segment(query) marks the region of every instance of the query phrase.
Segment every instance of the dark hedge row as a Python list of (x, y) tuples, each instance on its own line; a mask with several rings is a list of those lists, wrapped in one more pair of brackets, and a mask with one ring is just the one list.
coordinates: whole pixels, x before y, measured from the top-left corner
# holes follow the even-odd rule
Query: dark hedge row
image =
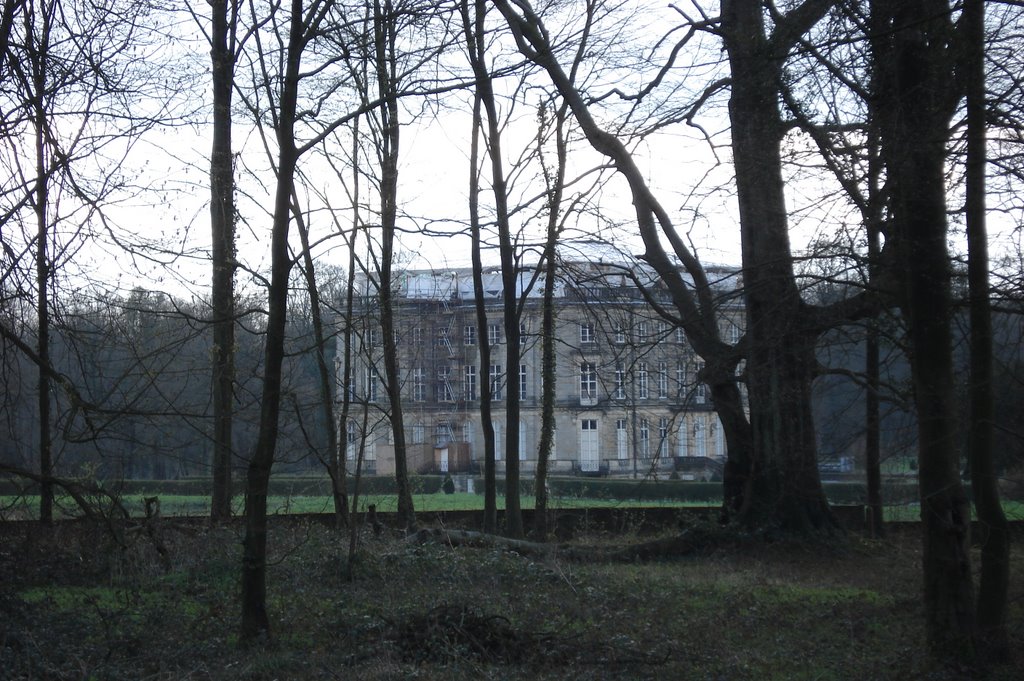
[[(721, 500), (721, 483), (668, 480), (643, 480), (599, 478), (555, 478), (548, 483), (552, 496), (631, 501), (673, 501), (715, 504)], [(203, 496), (210, 494), (211, 481), (205, 477), (162, 481), (128, 480), (106, 485), (109, 490), (124, 494)], [(277, 476), (270, 480), (270, 494), (278, 496), (330, 496), (330, 481), (324, 476)], [(863, 504), (866, 500), (866, 486), (859, 482), (834, 482), (823, 485), (829, 500), (835, 504)], [(910, 503), (917, 500), (917, 483), (893, 483), (884, 485), (883, 497), (889, 504)], [(360, 482), (361, 494), (395, 494), (395, 480), (390, 477), (365, 477)], [(442, 491), (443, 477), (439, 475), (423, 475), (410, 477), (413, 493), (433, 493)], [(25, 486), (14, 480), (0, 478), (0, 495), (13, 495), (23, 490)], [(522, 496), (534, 495), (533, 480), (523, 480), (520, 488)], [(474, 487), (478, 494), (483, 490), (483, 479), (475, 478)], [(237, 479), (235, 493), (242, 494), (242, 479)], [(354, 480), (349, 479), (349, 493), (354, 490)], [(503, 482), (499, 481), (499, 495), (504, 491)], [(30, 493), (37, 491), (29, 488)]]
[[(155, 495), (205, 496), (210, 494), (212, 483), (209, 478), (184, 478), (175, 480), (127, 480), (103, 483), (106, 489), (123, 495), (136, 494)], [(331, 496), (331, 487), (329, 479), (323, 476), (277, 476), (270, 479), (270, 494), (277, 496)], [(364, 494), (387, 494), (395, 492), (395, 480), (388, 477), (365, 477), (360, 482), (360, 491)], [(429, 493), (439, 491), (442, 483), (441, 476), (410, 476), (413, 493)], [(38, 493), (38, 485), (27, 485), (18, 480), (0, 479), (0, 495), (13, 495), (21, 492)], [(244, 476), (238, 476), (234, 481), (234, 494), (241, 495), (244, 491)], [(355, 481), (349, 478), (348, 485), (350, 494), (354, 489)]]

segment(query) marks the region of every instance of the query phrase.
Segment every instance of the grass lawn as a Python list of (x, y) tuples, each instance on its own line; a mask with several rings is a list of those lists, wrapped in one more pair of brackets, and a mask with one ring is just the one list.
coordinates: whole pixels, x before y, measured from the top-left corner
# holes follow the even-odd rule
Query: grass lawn
[[(482, 495), (462, 493), (450, 494), (413, 494), (414, 507), (419, 512), (433, 512), (455, 510), (483, 510), (484, 500)], [(658, 507), (706, 507), (704, 502), (656, 501), (639, 502), (577, 497), (553, 497), (550, 502), (551, 508)], [(297, 496), (270, 496), (268, 504), (270, 514), (291, 514), (332, 513), (333, 503), (329, 497)], [(209, 498), (204, 496), (162, 495), (160, 499), (162, 513), (166, 516), (206, 516), (209, 511)], [(1, 517), (13, 519), (35, 517), (38, 497), (0, 497)], [(886, 506), (885, 519), (891, 521), (915, 521), (919, 519), (919, 507), (915, 504)], [(369, 504), (375, 504), (379, 512), (396, 511), (397, 499), (396, 495), (364, 495), (359, 500), (360, 511), (365, 511)], [(124, 502), (127, 509), (135, 518), (144, 516), (144, 495), (125, 495)], [(1004, 511), (1011, 520), (1024, 520), (1024, 502), (1003, 501)], [(58, 504), (69, 518), (78, 514), (71, 499), (58, 498)], [(243, 513), (244, 499), (236, 496), (233, 509), (237, 515)], [(525, 509), (533, 508), (534, 497), (523, 497), (521, 506)], [(497, 500), (499, 510), (504, 508), (504, 496), (499, 496)]]
[[(642, 502), (568, 496), (551, 498), (550, 505), (552, 509), (626, 507), (633, 508), (656, 507), (707, 507), (706, 502), (656, 501)], [(455, 510), (484, 510), (484, 495), (463, 493), (449, 494), (413, 494), (414, 509), (418, 512), (433, 512)], [(332, 498), (320, 496), (271, 496), (268, 501), (269, 514), (305, 513), (333, 513)], [(209, 496), (160, 495), (162, 515), (203, 517), (209, 514)], [(38, 497), (30, 496), (17, 497), (0, 495), (0, 520), (37, 517)], [(889, 521), (919, 521), (919, 506), (915, 504), (888, 505), (885, 509), (885, 519)], [(360, 511), (365, 511), (369, 504), (375, 504), (379, 512), (395, 511), (397, 507), (396, 495), (361, 495), (359, 502)], [(128, 511), (135, 517), (143, 517), (145, 513), (143, 494), (125, 495), (123, 500)], [(1024, 520), (1024, 503), (1017, 501), (1003, 501), (1004, 512), (1010, 520)], [(67, 517), (75, 517), (79, 512), (70, 499), (58, 497), (58, 505)], [(234, 499), (234, 513), (239, 516), (243, 511), (244, 500), (240, 495)], [(524, 510), (533, 508), (534, 500), (533, 496), (524, 496), (521, 503)], [(504, 496), (498, 496), (497, 501), (499, 510), (504, 508)]]
[[(414, 508), (419, 512), (433, 512), (455, 510), (484, 510), (484, 499), (482, 495), (463, 493), (447, 494), (413, 494)], [(268, 511), (272, 515), (297, 513), (301, 514), (333, 512), (333, 499), (322, 496), (269, 496)], [(666, 507), (705, 506), (708, 504), (671, 501), (621, 501), (580, 497), (554, 497), (549, 501), (551, 508), (620, 507)], [(206, 516), (209, 512), (209, 496), (160, 495), (161, 513), (166, 516)], [(0, 496), (1, 517), (14, 519), (35, 517), (39, 497), (29, 495), (24, 497)], [(359, 509), (364, 512), (370, 504), (375, 504), (379, 512), (396, 511), (398, 498), (394, 495), (360, 495)], [(133, 517), (145, 516), (144, 494), (124, 495), (123, 503)], [(71, 498), (58, 497), (57, 504), (67, 518), (79, 515)], [(233, 507), (236, 516), (244, 511), (244, 497), (234, 498)], [(533, 509), (534, 497), (522, 497), (522, 508)], [(498, 509), (504, 509), (504, 496), (498, 496)]]
[[(269, 540), (268, 606), (273, 643), (243, 650), (237, 646), (239, 529), (227, 526), (179, 528), (168, 522), (161, 535), (169, 558), (165, 564), (142, 533), (130, 537), (126, 548), (116, 548), (101, 528), (60, 524), (49, 533), (0, 523), (0, 677), (7, 679), (202, 680), (341, 679), (547, 680), (566, 679), (891, 680), (967, 678), (963, 667), (947, 667), (925, 655), (920, 580), (920, 543), (916, 532), (895, 532), (883, 542), (850, 537), (842, 545), (732, 543), (682, 558), (649, 563), (614, 564), (532, 559), (501, 549), (408, 543), (396, 535), (363, 535), (353, 561), (349, 562), (347, 533), (273, 518)], [(1017, 679), (1024, 660), (1024, 562), (1015, 547), (1010, 604), (1011, 663), (990, 671), (993, 681)], [(648, 537), (601, 535), (583, 542), (625, 543)]]

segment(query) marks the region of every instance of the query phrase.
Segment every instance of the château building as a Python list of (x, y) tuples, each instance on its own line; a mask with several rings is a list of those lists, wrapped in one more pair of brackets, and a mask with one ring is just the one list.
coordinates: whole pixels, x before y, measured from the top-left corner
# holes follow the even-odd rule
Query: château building
[[(702, 366), (683, 333), (656, 313), (655, 304), (669, 305), (668, 293), (650, 271), (600, 263), (573, 263), (562, 266), (554, 290), (556, 354), (555, 435), (549, 466), (549, 474), (656, 475), (665, 477), (676, 471), (684, 478), (708, 479), (720, 470), (726, 455), (724, 436), (704, 385), (697, 379)], [(456, 472), (482, 470), (484, 451), (479, 400), (484, 390), (490, 391), (499, 475), (503, 473), (505, 456), (518, 456), (524, 476), (535, 470), (541, 428), (542, 376), (541, 328), (543, 276), (527, 270), (519, 276), (517, 294), (524, 300), (520, 326), (522, 349), (518, 364), (507, 367), (500, 269), (483, 271), (484, 302), (488, 317), (485, 340), (478, 331), (471, 269), (407, 271), (396, 277), (393, 300), (408, 462), (411, 472)], [(348, 334), (340, 332), (337, 364), (341, 396), (346, 388), (350, 398), (347, 457), (351, 467), (362, 447), (363, 471), (372, 474), (394, 474), (394, 457), (375, 284), (366, 276), (357, 279), (356, 304)], [(741, 334), (743, 312), (736, 270), (719, 269), (708, 273), (716, 283), (719, 326), (723, 340), (735, 342)], [(505, 406), (511, 390), (520, 397), (519, 444), (516, 452), (507, 451)], [(492, 355), (487, 367), (480, 364), (480, 341), (488, 341)], [(347, 342), (351, 360), (351, 380), (345, 382), (342, 359)]]

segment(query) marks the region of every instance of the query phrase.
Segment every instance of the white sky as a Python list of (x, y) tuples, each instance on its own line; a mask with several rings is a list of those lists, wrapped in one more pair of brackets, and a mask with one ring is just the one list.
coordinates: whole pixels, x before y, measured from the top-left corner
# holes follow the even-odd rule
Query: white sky
[[(123, 239), (164, 243), (168, 253), (133, 258), (109, 244), (92, 253), (98, 276), (106, 278), (111, 286), (124, 289), (137, 286), (205, 295), (209, 283), (208, 130), (200, 126), (151, 132), (132, 157), (132, 172), (137, 173), (140, 185), (152, 185), (157, 191), (141, 193), (109, 211), (124, 230)], [(705, 263), (739, 264), (739, 241), (728, 149), (721, 99), (700, 121), (715, 136), (716, 154), (694, 129), (678, 124), (649, 138), (635, 148), (636, 157), (655, 193)], [(402, 212), (430, 220), (432, 229), (443, 229), (447, 219), (453, 231), (467, 219), (469, 106), (464, 95), (453, 95), (449, 101), (463, 103), (434, 117), (424, 115), (413, 121), (409, 112), (403, 112), (399, 201)], [(235, 124), (234, 141), (251, 173), (239, 173), (240, 191), (239, 257), (248, 270), (265, 273), (269, 266), (269, 228), (273, 188), (261, 142), (251, 126), (240, 119)], [(845, 209), (822, 201), (827, 185), (821, 179), (790, 183), (787, 199), (792, 216), (792, 244), (795, 251), (802, 250), (817, 231), (827, 232), (852, 219)], [(580, 216), (573, 236), (606, 238), (625, 251), (640, 252), (643, 247), (631, 226), (634, 220), (630, 198), (622, 182), (612, 178), (600, 193), (589, 196), (606, 221), (622, 225), (614, 232), (592, 215)], [(460, 235), (440, 239), (408, 234), (401, 238), (401, 264), (410, 267), (460, 267), (470, 264), (469, 239)], [(516, 158), (533, 140), (536, 93), (528, 93), (519, 104), (519, 117), (503, 141), (506, 159)], [(664, 5), (637, 0), (646, 10), (626, 14), (632, 20), (645, 22), (636, 35), (655, 36), (678, 23), (678, 16)], [(348, 201), (326, 165), (311, 153), (302, 160), (305, 171), (337, 207)], [(688, 79), (677, 79), (676, 85), (699, 88), (713, 76), (717, 67), (702, 64), (700, 50), (679, 62)], [(579, 139), (572, 146), (570, 175), (595, 166), (601, 159)], [(342, 240), (325, 240), (316, 253), (326, 262), (343, 266), (348, 260)], [(634, 90), (642, 81), (633, 71), (618, 71), (599, 75), (606, 84)], [(324, 238), (336, 229), (323, 211), (311, 215), (312, 239)], [(996, 223), (994, 239), (1006, 243), (1013, 225)], [(644, 55), (640, 42), (619, 46), (640, 61)], [(204, 45), (197, 43), (193, 61), (207, 69)], [(527, 190), (522, 182), (513, 186), (513, 195), (538, 193), (536, 182)], [(345, 209), (335, 218), (346, 227), (352, 219)], [(596, 107), (595, 113), (606, 116), (617, 109)], [(490, 204), (489, 186), (484, 182), (482, 200)], [(207, 82), (199, 78), (203, 97), (209, 97)], [(485, 262), (495, 263), (496, 254), (485, 254)], [(537, 231), (543, 226), (534, 220), (530, 229)], [(248, 278), (240, 274), (239, 285), (246, 286)], [(415, 227), (411, 221), (402, 221), (402, 227)], [(370, 188), (363, 184), (364, 200)]]

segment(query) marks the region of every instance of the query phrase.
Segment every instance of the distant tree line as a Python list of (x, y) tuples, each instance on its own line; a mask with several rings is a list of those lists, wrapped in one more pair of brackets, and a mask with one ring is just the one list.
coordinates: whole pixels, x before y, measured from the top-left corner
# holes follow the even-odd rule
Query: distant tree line
[[(211, 475), (213, 428), (210, 404), (211, 391), (209, 306), (202, 300), (182, 300), (165, 293), (135, 289), (127, 295), (82, 291), (74, 298), (62, 300), (51, 331), (51, 365), (56, 375), (75, 388), (71, 395), (58, 390), (54, 399), (53, 421), (54, 475), (101, 480), (113, 484), (122, 479), (160, 480)], [(294, 297), (287, 330), (284, 394), (285, 413), (280, 434), (279, 472), (322, 472), (328, 444), (318, 384), (312, 324), (304, 294)], [(23, 355), (8, 351), (3, 370), (5, 387), (0, 434), (0, 462), (26, 469), (35, 468), (38, 453), (35, 365)], [(257, 397), (260, 383), (263, 316), (258, 298), (240, 299), (236, 354), (241, 370), (233, 387), (237, 406), (232, 468), (244, 470), (247, 453), (255, 440), (259, 416)], [(333, 364), (333, 343), (327, 359)]]

